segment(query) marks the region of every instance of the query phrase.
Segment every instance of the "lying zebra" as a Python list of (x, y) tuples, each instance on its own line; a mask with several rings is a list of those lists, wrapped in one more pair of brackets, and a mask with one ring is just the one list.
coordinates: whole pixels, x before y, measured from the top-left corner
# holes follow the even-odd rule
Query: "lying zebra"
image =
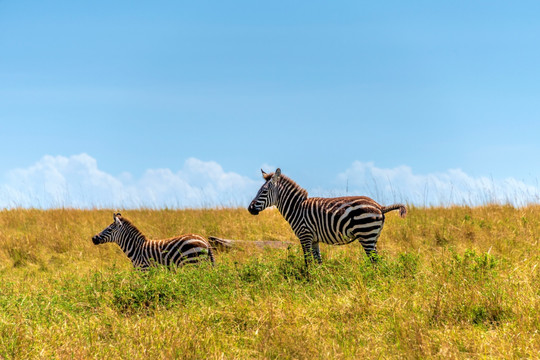
[(161, 240), (150, 240), (127, 219), (123, 217), (119, 212), (113, 215), (114, 219), (113, 223), (92, 238), (93, 243), (97, 245), (109, 242), (114, 242), (119, 245), (132, 262), (135, 268), (146, 269), (150, 266), (158, 264), (169, 266), (174, 265), (180, 266), (190, 263), (197, 263), (201, 261), (209, 261), (214, 265), (214, 259), (211, 247), (205, 238), (199, 235), (193, 234), (188, 234)]

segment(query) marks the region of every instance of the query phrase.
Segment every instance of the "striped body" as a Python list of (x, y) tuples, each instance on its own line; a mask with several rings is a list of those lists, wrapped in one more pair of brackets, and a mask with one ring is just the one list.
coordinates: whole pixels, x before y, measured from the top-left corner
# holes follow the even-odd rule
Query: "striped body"
[(148, 239), (128, 220), (124, 218), (119, 214), (114, 214), (114, 222), (100, 233), (92, 238), (95, 245), (110, 242), (114, 242), (118, 244), (133, 263), (134, 267), (144, 269), (157, 264), (161, 265), (170, 266), (174, 265), (179, 266), (190, 263), (197, 263), (201, 261), (210, 261), (213, 265), (214, 259), (210, 245), (204, 237), (194, 234), (187, 234), (167, 239), (157, 240), (152, 240)]
[(330, 198), (309, 198), (306, 190), (297, 185), (294, 181), (282, 175), (279, 169), (274, 174), (262, 174), (266, 182), (248, 208), (249, 212), (255, 215), (269, 206), (275, 205), (291, 226), (294, 232), (300, 240), (307, 263), (311, 260), (312, 255), (320, 264), (321, 260), (319, 243), (342, 245), (358, 240), (370, 258), (374, 259), (377, 252), (376, 245), (384, 224), (386, 212), (399, 209), (402, 217), (407, 213), (404, 205), (398, 204), (386, 207), (382, 206), (369, 197), (357, 196)]

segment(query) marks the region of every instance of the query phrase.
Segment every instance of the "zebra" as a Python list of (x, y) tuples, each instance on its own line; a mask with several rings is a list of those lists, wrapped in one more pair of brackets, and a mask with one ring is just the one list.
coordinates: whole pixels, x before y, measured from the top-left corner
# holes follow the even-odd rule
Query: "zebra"
[(403, 204), (396, 204), (388, 206), (382, 206), (369, 197), (363, 196), (354, 196), (330, 198), (308, 198), (308, 192), (288, 177), (282, 174), (279, 168), (273, 173), (268, 174), (261, 170), (265, 182), (247, 209), (252, 215), (256, 215), (267, 207), (275, 206), (290, 225), (295, 234), (299, 238), (307, 267), (312, 260), (312, 256), (320, 265), (322, 261), (320, 252), (319, 243), (342, 245), (358, 240), (369, 258), (373, 261), (377, 261), (377, 250), (376, 246), (385, 220), (385, 213), (398, 209), (402, 218), (406, 217), (407, 209)]
[(93, 243), (97, 245), (109, 242), (113, 242), (117, 243), (132, 262), (134, 267), (142, 270), (146, 270), (151, 266), (158, 264), (168, 266), (174, 265), (179, 266), (190, 263), (197, 263), (204, 260), (209, 261), (214, 265), (214, 257), (211, 247), (206, 239), (200, 235), (192, 234), (186, 234), (171, 238), (159, 240), (150, 240), (127, 219), (119, 213), (115, 213), (113, 223), (92, 238)]

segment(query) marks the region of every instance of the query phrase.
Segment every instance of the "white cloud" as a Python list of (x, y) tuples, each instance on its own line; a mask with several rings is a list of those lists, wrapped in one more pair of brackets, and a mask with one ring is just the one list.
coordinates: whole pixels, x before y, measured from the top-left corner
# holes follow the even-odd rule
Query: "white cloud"
[[(180, 170), (162, 169), (148, 169), (138, 179), (128, 172), (115, 176), (100, 170), (96, 160), (87, 154), (81, 154), (68, 157), (58, 156), (45, 156), (29, 168), (10, 170), (0, 182), (0, 208), (26, 207), (47, 208), (63, 207), (86, 208), (111, 208), (115, 209), (144, 207), (157, 208), (167, 207), (172, 208), (228, 206), (247, 206), (262, 183), (259, 172), (251, 178), (232, 172), (226, 172), (218, 163), (210, 161), (206, 162), (193, 158), (187, 159)], [(373, 163), (357, 162), (336, 177), (338, 187), (311, 189), (310, 195), (330, 196), (351, 195), (367, 195), (384, 204), (404, 202), (420, 205), (447, 205), (456, 204), (479, 205), (489, 203), (509, 203), (518, 206), (540, 201), (540, 188), (515, 179), (494, 180), (486, 177), (472, 177), (457, 168), (440, 173), (428, 174), (415, 174), (410, 167), (402, 166), (390, 169), (377, 168)]]
[(364, 194), (372, 197), (382, 203), (406, 202), (418, 205), (479, 205), (491, 203), (508, 204), (520, 206), (540, 201), (540, 188), (512, 178), (497, 180), (486, 177), (472, 177), (459, 169), (451, 169), (441, 173), (423, 174), (415, 174), (409, 166), (401, 166), (390, 169), (377, 168), (372, 162), (365, 163), (356, 161), (344, 172), (338, 175), (338, 181), (342, 189), (348, 187), (348, 194)]
[(0, 186), (0, 208), (25, 207), (50, 208), (52, 207), (103, 208), (169, 207), (173, 208), (216, 206), (246, 206), (259, 188), (260, 182), (232, 172), (225, 172), (221, 166), (214, 162), (205, 162), (192, 158), (188, 159), (181, 170), (174, 172), (169, 169), (148, 169), (138, 180), (128, 173), (123, 173), (117, 177), (99, 170), (95, 159), (85, 153), (68, 157), (58, 156), (45, 156), (35, 164), (25, 169), (16, 169), (7, 173), (3, 182)]

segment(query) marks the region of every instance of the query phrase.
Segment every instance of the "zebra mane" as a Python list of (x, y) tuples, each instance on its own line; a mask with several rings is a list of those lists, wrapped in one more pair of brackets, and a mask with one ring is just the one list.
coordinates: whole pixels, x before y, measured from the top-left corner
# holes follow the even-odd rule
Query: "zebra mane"
[(122, 221), (123, 226), (125, 226), (130, 234), (133, 235), (146, 239), (146, 237), (130, 220), (122, 216), (120, 216), (120, 220)]
[[(300, 193), (303, 198), (306, 199), (308, 198), (308, 191), (297, 184), (296, 182), (285, 175), (281, 174), (279, 178), (279, 183), (280, 181), (281, 185), (286, 187), (290, 190), (297, 193)], [(269, 174), (271, 179), (271, 175), (273, 177), (273, 173)]]

